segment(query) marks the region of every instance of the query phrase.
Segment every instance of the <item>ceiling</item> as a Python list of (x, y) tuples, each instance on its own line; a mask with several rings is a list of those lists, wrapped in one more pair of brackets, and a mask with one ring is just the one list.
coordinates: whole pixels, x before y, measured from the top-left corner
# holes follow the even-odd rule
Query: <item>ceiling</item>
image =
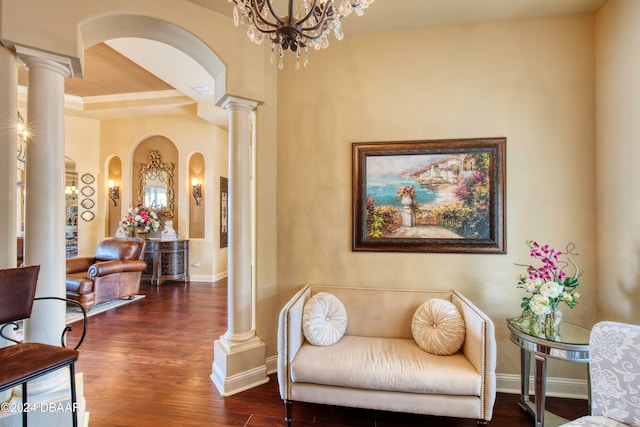
[[(226, 128), (227, 119), (225, 111), (213, 104), (214, 80), (202, 67), (182, 52), (165, 44), (145, 39), (115, 39), (85, 49), (83, 79), (69, 79), (65, 80), (66, 105), (68, 113), (98, 119), (130, 118), (152, 115), (195, 115)], [(548, 16), (595, 12), (608, 0), (378, 0), (369, 7), (361, 18), (354, 14), (344, 19), (344, 31), (347, 37), (351, 34), (387, 31), (498, 20), (535, 18)], [(232, 17), (233, 5), (227, 0), (186, 0), (200, 6)], [(26, 71), (20, 69), (19, 84), (26, 87)]]

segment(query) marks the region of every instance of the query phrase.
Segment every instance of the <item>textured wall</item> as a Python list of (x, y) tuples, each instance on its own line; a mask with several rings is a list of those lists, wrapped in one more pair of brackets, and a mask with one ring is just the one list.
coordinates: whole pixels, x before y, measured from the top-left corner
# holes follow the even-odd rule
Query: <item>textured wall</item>
[[(534, 238), (562, 250), (567, 242), (574, 242), (580, 251), (578, 261), (585, 270), (582, 288), (583, 302), (565, 318), (590, 327), (596, 315), (594, 107), (594, 18), (592, 14), (560, 18), (502, 22), (351, 36), (340, 42), (332, 41), (329, 49), (310, 52), (310, 67), (295, 73), (292, 61), (279, 76), (278, 120), (278, 278), (283, 294), (303, 283), (315, 283), (377, 287), (460, 290), (494, 319), (498, 341), (498, 373), (519, 373), (519, 351), (508, 339), (504, 318), (518, 315), (523, 291), (516, 288), (517, 276), (523, 269), (513, 264), (530, 262), (525, 241)], [(409, 253), (367, 253), (351, 251), (351, 142), (487, 137), (502, 136), (507, 137), (506, 223), (507, 255)], [(551, 363), (549, 375), (584, 378), (584, 367), (562, 366)]]

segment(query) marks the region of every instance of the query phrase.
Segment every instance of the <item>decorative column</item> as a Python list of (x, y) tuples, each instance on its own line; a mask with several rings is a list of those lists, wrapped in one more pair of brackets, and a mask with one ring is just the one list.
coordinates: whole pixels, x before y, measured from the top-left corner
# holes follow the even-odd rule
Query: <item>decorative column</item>
[(4, 242), (0, 250), (0, 268), (16, 267), (16, 244), (17, 232), (16, 225), (17, 169), (16, 148), (17, 134), (16, 130), (17, 110), (17, 83), (18, 67), (16, 55), (5, 47), (0, 47), (0, 84), (2, 88), (1, 92), (5, 94), (5, 101), (0, 106), (0, 141), (2, 141), (0, 145), (0, 200), (0, 242)]
[[(64, 80), (70, 73), (69, 69), (61, 64), (46, 58), (26, 54), (21, 56), (28, 69), (27, 128), (31, 131), (25, 168), (26, 180), (25, 213), (25, 250), (24, 257), (25, 265), (41, 265), (36, 296), (46, 296), (65, 297), (65, 204), (64, 183), (65, 176), (64, 141)], [(55, 301), (35, 302), (31, 319), (25, 324), (25, 341), (35, 341), (60, 346), (60, 333), (65, 327), (65, 305)]]
[[(0, 247), (0, 268), (10, 268), (16, 266), (16, 245), (17, 231), (16, 226), (17, 170), (16, 147), (17, 135), (15, 126), (17, 118), (17, 61), (14, 53), (4, 47), (0, 47), (0, 78), (1, 92), (6, 94), (6, 101), (0, 104), (0, 121), (3, 125), (0, 130), (0, 239), (3, 243)], [(11, 396), (11, 391), (0, 392), (0, 402), (6, 401)], [(11, 342), (0, 338), (0, 347), (7, 346)]]
[(214, 342), (214, 359), (211, 378), (223, 396), (228, 396), (264, 383), (268, 381), (265, 359), (265, 345), (256, 334), (253, 322), (253, 286), (252, 282), (251, 199), (250, 177), (251, 173), (250, 114), (257, 107), (257, 102), (235, 97), (227, 97), (221, 105), (229, 112), (229, 167), (228, 216), (229, 220), (228, 267), (228, 331)]
[[(64, 79), (72, 74), (74, 59), (15, 45), (15, 51), (28, 69), (27, 124), (30, 134), (25, 165), (26, 196), (25, 201), (24, 264), (41, 266), (35, 297), (66, 297), (65, 209), (64, 88)], [(66, 304), (60, 300), (34, 301), (31, 318), (24, 321), (24, 342), (39, 342), (59, 346), (62, 333), (65, 327)], [(67, 369), (61, 369), (29, 382), (29, 404), (40, 404), (40, 408), (50, 404), (69, 402), (69, 375)], [(69, 424), (70, 412), (49, 413), (37, 410), (29, 414), (29, 421), (35, 425), (61, 426)], [(77, 374), (78, 421), (82, 426), (84, 415), (84, 401), (81, 374)], [(19, 387), (14, 390), (15, 399), (21, 399)]]

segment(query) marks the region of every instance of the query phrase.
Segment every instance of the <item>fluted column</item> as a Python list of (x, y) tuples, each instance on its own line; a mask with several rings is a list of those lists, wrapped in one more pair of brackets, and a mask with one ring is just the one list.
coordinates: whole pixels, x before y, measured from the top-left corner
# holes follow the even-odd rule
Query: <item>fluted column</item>
[(252, 255), (251, 222), (251, 153), (250, 114), (257, 107), (257, 102), (235, 97), (227, 97), (221, 105), (229, 112), (229, 207), (228, 211), (229, 225), (228, 262), (228, 331), (214, 343), (214, 358), (212, 379), (222, 394), (227, 396), (268, 381), (266, 374), (265, 353), (265, 345), (256, 335), (253, 323), (253, 289), (251, 269)]

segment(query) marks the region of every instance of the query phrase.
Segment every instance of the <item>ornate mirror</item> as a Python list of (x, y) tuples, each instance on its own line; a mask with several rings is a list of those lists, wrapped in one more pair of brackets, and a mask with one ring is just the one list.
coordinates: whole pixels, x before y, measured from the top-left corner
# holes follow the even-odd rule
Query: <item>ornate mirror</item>
[(150, 155), (150, 160), (149, 164), (139, 163), (139, 171), (138, 202), (146, 207), (154, 207), (162, 218), (172, 218), (174, 209), (174, 191), (173, 187), (174, 171), (174, 163), (162, 163), (160, 154), (157, 150), (153, 150)]

